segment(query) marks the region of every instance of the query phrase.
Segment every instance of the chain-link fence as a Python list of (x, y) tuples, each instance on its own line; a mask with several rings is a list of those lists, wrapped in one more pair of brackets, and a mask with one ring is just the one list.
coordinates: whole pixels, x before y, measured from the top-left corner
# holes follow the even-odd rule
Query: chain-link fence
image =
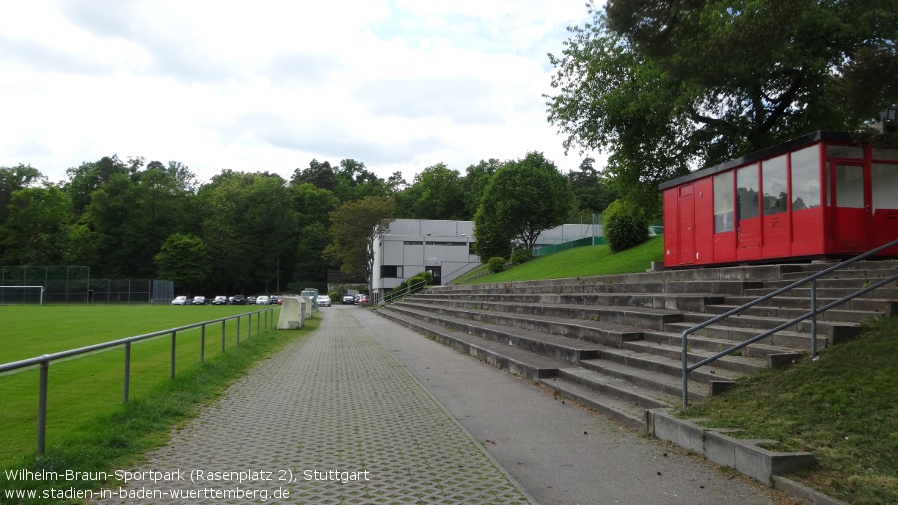
[(173, 282), (168, 280), (142, 279), (91, 279), (89, 266), (5, 266), (0, 268), (0, 304), (34, 304), (41, 303), (41, 292), (36, 289), (24, 289), (20, 286), (40, 286), (44, 288), (42, 303), (154, 304), (163, 303), (168, 304), (174, 296)]

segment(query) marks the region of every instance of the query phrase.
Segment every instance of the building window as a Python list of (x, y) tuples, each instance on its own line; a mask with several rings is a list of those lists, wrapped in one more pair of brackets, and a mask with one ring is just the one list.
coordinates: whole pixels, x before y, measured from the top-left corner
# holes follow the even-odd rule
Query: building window
[(821, 185), (819, 165), (819, 147), (815, 145), (795, 152), (791, 156), (792, 210), (796, 211), (819, 207), (821, 199)]
[(759, 180), (757, 166), (753, 165), (737, 170), (737, 177), (738, 218), (739, 220), (755, 218), (759, 216)]
[(845, 158), (864, 159), (864, 151), (862, 147), (858, 146), (827, 145), (827, 156), (830, 158)]
[(786, 155), (778, 157), (762, 162), (762, 176), (764, 200), (764, 215), (771, 215), (786, 212), (788, 203), (787, 168)]
[(733, 185), (733, 172), (729, 171), (724, 173), (714, 176), (713, 180), (714, 202), (714, 229), (715, 233), (728, 232), (734, 230), (734, 208)]
[(403, 266), (381, 265), (381, 278), (403, 278)]
[(864, 204), (863, 193), (863, 167), (854, 165), (842, 165), (840, 164), (835, 166), (835, 181), (836, 199), (835, 206), (849, 208), (863, 208)]
[(871, 168), (872, 194), (872, 203), (874, 212), (880, 209), (898, 209), (898, 194), (895, 190), (898, 186), (898, 165), (894, 164), (874, 163)]

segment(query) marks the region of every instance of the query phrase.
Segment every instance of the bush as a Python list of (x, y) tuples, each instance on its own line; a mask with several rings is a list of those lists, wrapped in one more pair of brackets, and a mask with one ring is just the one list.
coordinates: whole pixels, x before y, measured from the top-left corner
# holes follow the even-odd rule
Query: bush
[(433, 283), (433, 275), (429, 272), (425, 271), (423, 272), (418, 273), (413, 277), (419, 277), (423, 278), (426, 282), (427, 285), (432, 285)]
[(492, 257), (488, 262), (488, 269), (493, 273), (498, 273), (504, 270), (506, 262), (505, 258), (499, 257)]
[(510, 262), (514, 265), (525, 263), (531, 259), (531, 254), (529, 250), (525, 249), (517, 249), (511, 254), (510, 258)]
[(603, 231), (604, 237), (613, 252), (619, 252), (640, 244), (648, 239), (648, 221), (639, 210), (617, 199), (609, 205), (603, 213)]
[(427, 284), (426, 279), (419, 274), (408, 279), (406, 282), (409, 288), (413, 290), (418, 290), (423, 288), (424, 286), (418, 285), (423, 282), (426, 286)]

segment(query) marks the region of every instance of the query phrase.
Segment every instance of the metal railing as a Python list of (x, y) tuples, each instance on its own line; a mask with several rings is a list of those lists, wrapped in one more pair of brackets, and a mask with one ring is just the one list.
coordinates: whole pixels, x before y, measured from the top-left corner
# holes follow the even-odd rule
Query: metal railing
[(401, 290), (393, 290), (388, 293), (386, 293), (382, 300), (378, 303), (381, 305), (384, 305), (389, 302), (393, 301), (397, 299), (405, 296), (411, 293), (416, 292), (427, 286), (426, 281), (420, 281), (416, 283), (405, 288)]
[[(889, 283), (898, 280), (898, 274), (883, 279), (851, 294), (821, 307), (817, 308), (816, 289), (816, 280), (821, 277), (876, 254), (881, 251), (898, 245), (898, 239), (813, 274), (734, 309), (685, 330), (682, 334), (682, 403), (685, 408), (688, 404), (688, 373), (716, 360), (739, 350), (773, 334), (810, 318), (811, 322), (811, 356), (817, 356), (817, 315), (843, 303), (851, 300)], [(692, 365), (688, 365), (688, 335), (777, 296), (810, 282), (810, 290), (811, 306), (810, 311), (800, 316), (707, 358), (703, 359)]]
[(261, 310), (183, 326), (155, 332), (63, 351), (8, 363), (0, 364), (0, 373), (36, 366), (40, 367), (37, 431), (37, 452), (40, 456), (45, 450), (47, 409), (47, 397), (50, 363), (54, 361), (104, 350), (119, 346), (124, 346), (124, 363), (123, 402), (127, 403), (129, 399), (130, 379), (131, 346), (135, 342), (156, 338), (171, 334), (170, 378), (175, 378), (175, 368), (177, 333), (200, 327), (200, 361), (205, 361), (205, 346), (206, 326), (221, 323), (221, 352), (225, 353), (226, 343), (226, 324), (228, 320), (236, 319), (236, 346), (240, 345), (240, 326), (241, 318), (248, 317), (247, 338), (252, 338), (252, 329), (253, 315), (257, 315), (256, 322), (257, 333), (261, 332), (261, 325), (264, 314), (264, 329), (274, 326), (274, 308)]

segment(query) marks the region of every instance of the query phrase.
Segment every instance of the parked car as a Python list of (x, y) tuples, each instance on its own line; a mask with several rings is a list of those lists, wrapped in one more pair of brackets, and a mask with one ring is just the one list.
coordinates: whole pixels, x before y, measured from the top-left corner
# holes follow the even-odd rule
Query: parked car
[(251, 305), (257, 304), (256, 303), (256, 297), (252, 296), (248, 296), (250, 297), (246, 297), (246, 304)]
[(356, 305), (366, 305), (370, 303), (370, 300), (368, 296), (363, 294), (361, 294), (357, 296), (355, 301)]
[(230, 303), (234, 305), (243, 305), (247, 304), (247, 302), (246, 297), (245, 299), (243, 295), (235, 295), (230, 299)]
[(276, 302), (278, 306), (279, 305), (282, 305), (283, 301), (282, 298), (279, 297)]
[(344, 295), (342, 298), (342, 304), (354, 304), (355, 302), (355, 297), (352, 295)]
[(274, 305), (275, 304), (279, 304), (279, 297), (276, 295), (269, 295), (269, 303)]
[(256, 297), (255, 304), (258, 305), (266, 305), (270, 304), (270, 300), (268, 296), (264, 295), (263, 295)]
[(185, 296), (177, 296), (176, 298), (171, 301), (171, 305), (188, 305), (189, 303), (188, 298)]
[(203, 296), (195, 296), (191, 302), (192, 305), (205, 305), (206, 301), (205, 297)]
[(329, 296), (327, 295), (318, 295), (316, 300), (319, 307), (330, 307), (331, 305), (331, 300)]
[(214, 305), (224, 305), (228, 303), (228, 300), (226, 296), (225, 296), (219, 295), (221, 296), (217, 296), (212, 300), (211, 304)]

